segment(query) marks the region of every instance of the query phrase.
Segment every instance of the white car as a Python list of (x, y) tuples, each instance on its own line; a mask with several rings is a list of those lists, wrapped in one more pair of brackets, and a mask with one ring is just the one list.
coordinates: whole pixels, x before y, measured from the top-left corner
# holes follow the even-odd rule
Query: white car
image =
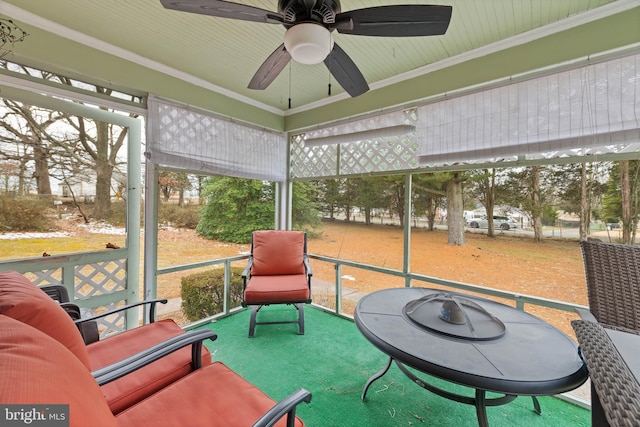
[[(512, 219), (506, 216), (502, 216), (494, 215), (493, 218), (494, 229), (507, 230), (514, 229), (518, 228), (518, 224)], [(470, 219), (468, 222), (469, 227), (474, 228), (488, 228), (488, 220), (486, 216), (482, 216), (484, 217)]]

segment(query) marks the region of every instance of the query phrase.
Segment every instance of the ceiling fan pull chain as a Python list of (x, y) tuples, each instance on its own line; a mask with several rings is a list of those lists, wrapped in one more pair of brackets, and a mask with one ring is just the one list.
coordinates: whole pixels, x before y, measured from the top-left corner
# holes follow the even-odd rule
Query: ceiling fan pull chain
[(329, 63), (327, 69), (328, 67), (329, 72), (328, 87), (328, 96), (331, 96), (331, 79), (332, 73), (331, 75), (332, 63), (333, 56), (331, 52), (328, 58)]
[(289, 66), (289, 92), (288, 105), (288, 109), (291, 109), (291, 94), (292, 76), (292, 66), (290, 61)]

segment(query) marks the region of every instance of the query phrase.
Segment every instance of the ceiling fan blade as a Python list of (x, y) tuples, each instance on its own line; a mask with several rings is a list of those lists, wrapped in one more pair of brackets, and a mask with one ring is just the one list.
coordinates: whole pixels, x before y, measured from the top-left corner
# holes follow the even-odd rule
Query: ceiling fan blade
[(445, 33), (450, 23), (452, 11), (452, 6), (426, 5), (398, 5), (394, 6), (384, 6), (358, 9), (337, 14), (335, 27), (339, 33), (368, 36), (403, 37), (441, 35)]
[(369, 89), (368, 85), (362, 74), (356, 65), (342, 48), (339, 47), (337, 43), (334, 43), (334, 47), (332, 51), (324, 61), (325, 65), (329, 68), (331, 74), (350, 96), (355, 97), (367, 92)]
[(164, 8), (175, 10), (218, 17), (257, 22), (281, 24), (284, 22), (284, 18), (278, 13), (246, 5), (220, 0), (160, 0)]
[(248, 88), (261, 90), (266, 89), (290, 61), (291, 56), (282, 43), (263, 63), (253, 77), (248, 86)]

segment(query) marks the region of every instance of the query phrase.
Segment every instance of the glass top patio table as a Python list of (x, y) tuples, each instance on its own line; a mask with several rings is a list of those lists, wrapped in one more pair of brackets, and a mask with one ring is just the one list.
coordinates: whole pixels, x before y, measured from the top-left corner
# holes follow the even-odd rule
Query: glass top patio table
[[(369, 385), (387, 372), (392, 361), (417, 384), (441, 396), (463, 403), (475, 405), (480, 426), (488, 426), (486, 406), (495, 406), (510, 402), (520, 395), (533, 396), (536, 411), (541, 412), (535, 396), (559, 394), (577, 388), (586, 381), (588, 374), (584, 363), (579, 356), (577, 345), (569, 336), (543, 320), (521, 310), (487, 299), (465, 294), (425, 288), (399, 288), (378, 291), (363, 297), (357, 305), (354, 316), (357, 327), (366, 338), (389, 357), (387, 365), (367, 381), (362, 396), (364, 401)], [(477, 338), (463, 338), (470, 325), (460, 325), (461, 335), (447, 329), (455, 322), (446, 321), (448, 310), (438, 307), (437, 312), (423, 314), (422, 318), (432, 323), (424, 325), (409, 316), (418, 307), (440, 304), (437, 298), (442, 296), (464, 302), (462, 307), (471, 314), (465, 318), (473, 321), (479, 315), (486, 317), (485, 313), (504, 326), (498, 332)], [(475, 398), (454, 394), (436, 387), (415, 376), (404, 365), (432, 376), (476, 389)], [(489, 399), (484, 396), (487, 391), (499, 393), (505, 396)]]

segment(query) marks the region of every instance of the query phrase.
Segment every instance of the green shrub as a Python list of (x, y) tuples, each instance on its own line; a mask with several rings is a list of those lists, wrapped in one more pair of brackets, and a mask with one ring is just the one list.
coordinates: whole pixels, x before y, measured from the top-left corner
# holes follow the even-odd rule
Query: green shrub
[[(111, 202), (110, 216), (106, 219), (108, 223), (114, 226), (122, 227), (126, 227), (127, 209), (127, 205), (126, 201), (122, 200), (115, 201)], [(89, 212), (88, 206), (84, 206), (82, 210), (86, 210), (85, 213)], [(141, 211), (141, 213), (141, 219), (143, 216)], [(142, 225), (142, 219), (141, 222)]]
[(176, 228), (182, 228), (195, 229), (200, 219), (202, 206), (197, 204), (188, 204), (182, 207), (174, 203), (160, 203), (158, 210), (158, 221), (160, 224), (169, 225)]
[(0, 195), (0, 231), (49, 231), (51, 228), (51, 222), (47, 216), (48, 209), (50, 209), (50, 200), (45, 198), (27, 197), (14, 198), (8, 195)]
[[(181, 279), (181, 286), (182, 308), (183, 312), (189, 321), (196, 321), (222, 312), (224, 301), (224, 269), (220, 268), (206, 271), (186, 276)], [(230, 270), (230, 304), (232, 308), (240, 305), (242, 298), (242, 274), (243, 268), (233, 266)]]
[[(200, 219), (202, 206), (195, 204), (189, 204), (182, 207), (174, 203), (164, 203), (160, 202), (158, 208), (158, 224), (171, 226), (177, 228), (182, 228), (195, 229)], [(127, 206), (125, 200), (120, 200), (111, 202), (111, 214), (107, 220), (111, 224), (115, 226), (125, 226), (125, 221), (127, 216), (126, 212)], [(141, 211), (141, 220), (140, 224), (143, 225), (144, 212)]]

